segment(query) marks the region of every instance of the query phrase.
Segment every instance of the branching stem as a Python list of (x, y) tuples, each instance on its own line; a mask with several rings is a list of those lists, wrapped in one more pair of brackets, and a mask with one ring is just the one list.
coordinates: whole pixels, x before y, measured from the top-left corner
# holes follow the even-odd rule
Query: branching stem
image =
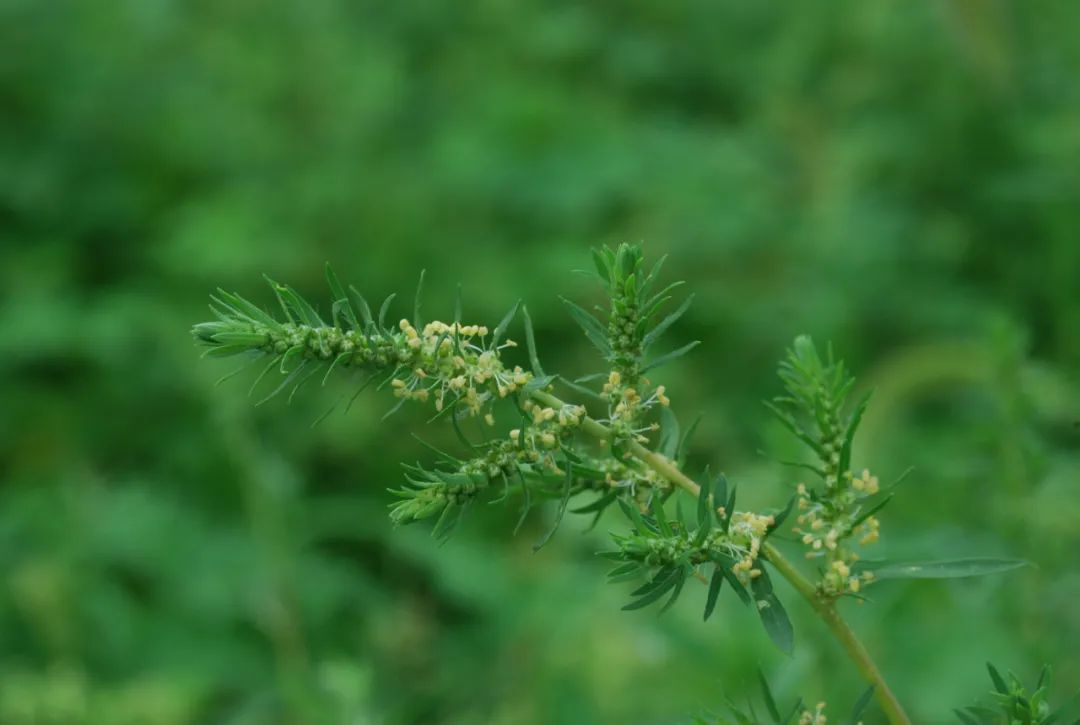
[[(874, 686), (875, 696), (883, 710), (890, 725), (911, 725), (911, 721), (885, 680), (883, 675), (860, 640), (836, 609), (833, 599), (820, 596), (812, 583), (804, 577), (780, 551), (767, 542), (763, 550), (764, 555), (781, 575), (788, 580), (825, 623), (867, 681)], [(657, 473), (695, 497), (700, 494), (700, 486), (679, 469), (670, 459), (635, 442), (631, 442), (628, 447), (631, 453)], [(599, 439), (606, 440), (611, 439), (611, 431), (596, 420), (586, 417), (581, 423), (581, 430)], [(532, 398), (548, 406), (560, 408), (566, 404), (555, 396), (543, 391), (532, 391)]]

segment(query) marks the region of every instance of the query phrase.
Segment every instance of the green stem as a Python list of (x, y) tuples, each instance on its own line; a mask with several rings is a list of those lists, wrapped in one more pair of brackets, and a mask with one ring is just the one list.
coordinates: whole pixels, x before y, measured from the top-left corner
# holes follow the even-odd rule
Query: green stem
[[(912, 725), (910, 720), (885, 680), (883, 675), (866, 649), (836, 609), (834, 600), (820, 596), (813, 584), (802, 575), (786, 557), (771, 544), (766, 543), (763, 551), (764, 555), (781, 575), (788, 580), (825, 623), (867, 681), (874, 686), (875, 695), (890, 725)], [(679, 469), (670, 459), (635, 442), (631, 442), (628, 447), (633, 455), (666, 479), (696, 497), (700, 494), (700, 486)], [(587, 416), (582, 422), (582, 430), (595, 437), (606, 440), (611, 438), (611, 432), (606, 426)], [(532, 397), (543, 404), (557, 408), (566, 404), (560, 399), (544, 391), (533, 391)]]
[(837, 610), (833, 600), (819, 596), (815, 587), (772, 544), (766, 543), (764, 547), (764, 555), (810, 604), (818, 615), (827, 625), (866, 680), (874, 686), (877, 699), (891, 725), (910, 725), (910, 721), (896, 697), (887, 684), (882, 673), (862, 643)]

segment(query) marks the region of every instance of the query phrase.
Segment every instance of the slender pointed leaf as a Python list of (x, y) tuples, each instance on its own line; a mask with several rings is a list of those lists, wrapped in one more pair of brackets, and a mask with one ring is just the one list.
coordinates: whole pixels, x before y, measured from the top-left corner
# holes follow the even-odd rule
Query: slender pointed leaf
[(862, 694), (858, 699), (854, 705), (849, 720), (849, 725), (857, 725), (861, 720), (862, 715), (870, 703), (874, 693), (875, 689), (874, 685), (870, 685)]
[(992, 558), (988, 557), (906, 563), (896, 563), (882, 562), (868, 563), (863, 568), (872, 571), (877, 579), (921, 579), (958, 578), (990, 575), (1009, 571), (1029, 565), (1026, 560), (1010, 558)]
[(573, 481), (572, 476), (572, 470), (570, 465), (566, 463), (565, 487), (552, 526), (542, 538), (533, 547), (534, 553), (540, 550), (543, 546), (547, 544), (558, 528), (566, 512), (569, 499), (571, 494)]
[(683, 588), (688, 575), (687, 567), (683, 567), (678, 570), (677, 579), (671, 595), (659, 611), (658, 614), (662, 614), (669, 610), (678, 599)]
[(700, 341), (693, 341), (677, 349), (663, 355), (645, 364), (642, 368), (643, 373), (668, 363), (683, 356), (700, 344)]
[(751, 585), (760, 618), (767, 632), (774, 643), (781, 651), (789, 655), (794, 651), (794, 632), (789, 618), (779, 599), (775, 595), (767, 572), (763, 568), (760, 577), (751, 580)]
[(622, 607), (623, 611), (633, 611), (644, 607), (656, 601), (675, 586), (679, 578), (679, 569), (673, 569), (667, 578), (666, 578), (647, 593), (639, 598)]
[(766, 708), (773, 722), (779, 725), (781, 718), (776, 702), (768, 682), (763, 673), (759, 668), (757, 672)]
[(581, 507), (572, 510), (572, 513), (586, 513), (601, 512), (616, 499), (619, 491), (613, 490), (604, 494), (592, 502)]
[(525, 304), (521, 306), (525, 328), (526, 342), (530, 364), (534, 375), (539, 377), (545, 375), (538, 358), (532, 322)]
[(885, 498), (878, 502), (869, 509), (861, 514), (853, 520), (851, 527), (853, 529), (864, 521), (884, 508), (893, 498), (894, 494), (890, 493)]
[(561, 298), (569, 309), (571, 315), (583, 330), (588, 338), (606, 358), (612, 354), (612, 349), (607, 339), (607, 334), (603, 325), (591, 314), (570, 300)]
[(414, 303), (413, 326), (419, 331), (423, 328), (421, 313), (423, 287), (426, 273), (426, 269), (422, 269), (420, 273), (419, 279), (415, 295)]
[(391, 293), (384, 301), (381, 306), (378, 315), (378, 325), (379, 329), (385, 332), (389, 331), (386, 325), (386, 318), (393, 300), (396, 296), (396, 293)]
[(845, 433), (840, 456), (839, 468), (840, 472), (849, 470), (854, 436), (872, 395), (873, 391), (869, 391), (863, 397), (856, 406), (849, 420)]
[(521, 306), (521, 301), (517, 300), (509, 311), (502, 319), (496, 327), (493, 333), (492, 346), (494, 348), (498, 346), (500, 340)]
[(648, 332), (642, 340), (642, 347), (645, 351), (668, 330), (689, 308), (693, 300), (694, 296), (690, 294), (686, 299), (677, 309), (666, 317)]
[(1004, 680), (992, 663), (988, 662), (987, 661), (986, 666), (991, 679), (997, 692), (1003, 695), (1007, 695), (1009, 691)]
[(698, 496), (697, 503), (697, 524), (699, 528), (706, 528), (708, 523), (711, 498), (711, 491), (712, 485), (710, 480), (706, 477), (705, 481), (701, 486)]
[(721, 590), (724, 579), (722, 568), (718, 564), (714, 569), (710, 581), (704, 613), (703, 619), (707, 621), (714, 611), (719, 594)]

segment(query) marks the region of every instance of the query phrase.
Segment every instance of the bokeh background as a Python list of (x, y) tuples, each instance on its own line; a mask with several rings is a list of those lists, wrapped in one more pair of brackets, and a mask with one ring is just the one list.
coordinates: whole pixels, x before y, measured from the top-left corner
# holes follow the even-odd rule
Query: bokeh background
[(779, 391), (774, 364), (797, 332), (831, 341), (875, 395), (855, 457), (889, 482), (914, 466), (883, 521), (883, 556), (1019, 555), (1038, 566), (987, 580), (883, 584), (849, 614), (919, 723), (939, 723), (986, 690), (985, 659), (1032, 679), (1043, 661), (1057, 666), (1056, 698), (1080, 684), (1080, 496), (1080, 163), (1080, 6), (1065, 0), (840, 1), (831, 3), (442, 1), (269, 3), (241, 0), (2, 1), (0, 20), (0, 723), (670, 723), (754, 691), (759, 664), (783, 699), (827, 700), (838, 721), (863, 688), (838, 648), (786, 589), (799, 643), (793, 659), (773, 651), (753, 614), (728, 597), (704, 626), (697, 591), (667, 614), (617, 612), (629, 589), (605, 584), (596, 556), (617, 516), (587, 535), (570, 519), (548, 549), (531, 553), (552, 512), (539, 513), (513, 538), (514, 509), (475, 511), (449, 543), (437, 547), (423, 526), (391, 529), (385, 489), (400, 482), (399, 462), (430, 459), (411, 433), (450, 447), (453, 437), (412, 408), (380, 423), (392, 401), (372, 392), (311, 430), (310, 424), (347, 387), (343, 379), (254, 409), (247, 374), (215, 388), (229, 361), (200, 361), (187, 329), (208, 316), (207, 294), (220, 285), (269, 305), (264, 272), (326, 304), (325, 261), (372, 297), (411, 290), (421, 267), (429, 269), (427, 311), (449, 314), (460, 282), (468, 319), (491, 324), (519, 297), (529, 302), (547, 367), (582, 375), (598, 364), (556, 297), (598, 301), (598, 290), (567, 271), (589, 265), (588, 246), (641, 239), (698, 298), (669, 340), (702, 339), (700, 349), (662, 374), (684, 423), (703, 412), (690, 463), (725, 469), (752, 506), (782, 503), (799, 474), (772, 461), (800, 454), (759, 402)]

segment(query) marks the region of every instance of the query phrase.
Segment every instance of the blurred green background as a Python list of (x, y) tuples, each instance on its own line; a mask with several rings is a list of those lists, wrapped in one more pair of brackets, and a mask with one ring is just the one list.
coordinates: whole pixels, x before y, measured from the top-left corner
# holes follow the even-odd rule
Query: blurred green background
[(772, 650), (754, 614), (726, 596), (709, 624), (700, 623), (701, 591), (665, 615), (618, 612), (629, 590), (602, 581), (605, 522), (589, 535), (570, 519), (547, 550), (531, 553), (552, 512), (537, 513), (514, 539), (512, 508), (475, 512), (446, 546), (436, 546), (424, 525), (391, 530), (385, 489), (400, 482), (399, 462), (431, 458), (410, 432), (450, 447), (453, 437), (413, 407), (380, 424), (391, 399), (372, 392), (312, 430), (309, 425), (348, 386), (343, 379), (254, 409), (249, 374), (214, 388), (231, 362), (199, 361), (187, 328), (208, 316), (207, 294), (220, 285), (269, 305), (263, 272), (328, 305), (321, 270), (327, 260), (371, 298), (412, 289), (420, 267), (429, 269), (427, 311), (450, 314), (459, 281), (468, 319), (491, 324), (519, 297), (530, 303), (546, 367), (578, 375), (598, 364), (556, 297), (598, 301), (596, 288), (567, 271), (589, 265), (589, 245), (644, 240), (649, 255), (671, 254), (666, 272), (698, 297), (670, 340), (703, 339), (700, 349), (662, 373), (683, 422), (705, 413), (690, 459), (726, 470), (751, 506), (778, 505), (799, 474), (771, 461), (799, 454), (759, 401), (779, 392), (774, 363), (797, 332), (832, 341), (865, 385), (878, 389), (855, 454), (886, 482), (915, 467), (884, 519), (880, 553), (900, 557), (1018, 554), (1038, 566), (993, 579), (880, 585), (872, 605), (846, 608), (918, 723), (936, 723), (986, 690), (986, 658), (1031, 679), (1043, 661), (1058, 667), (1057, 698), (1080, 682), (1080, 496), (1080, 241), (1080, 7), (1075, 2), (979, 0), (915, 3), (856, 0), (829, 3), (651, 2), (338, 2), (2, 0), (0, 20), (0, 723), (669, 723), (752, 690), (759, 663), (784, 698), (826, 699), (837, 721), (863, 687), (823, 628), (786, 589), (799, 644), (791, 660)]

